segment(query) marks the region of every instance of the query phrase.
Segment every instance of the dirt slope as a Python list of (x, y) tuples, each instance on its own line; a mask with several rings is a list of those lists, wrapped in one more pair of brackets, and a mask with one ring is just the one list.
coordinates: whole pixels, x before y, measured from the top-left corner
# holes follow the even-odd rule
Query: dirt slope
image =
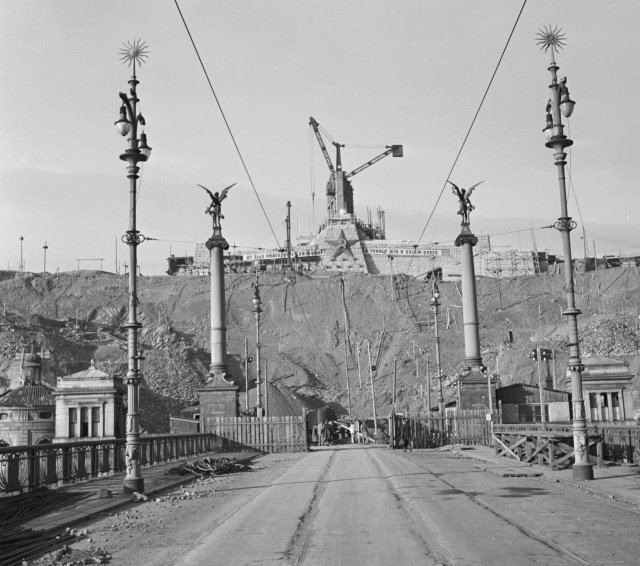
[[(371, 415), (368, 349), (371, 353), (377, 414), (387, 414), (391, 406), (395, 357), (398, 408), (414, 412), (427, 407), (426, 374), (435, 375), (433, 315), (430, 311), (431, 285), (421, 280), (345, 274), (343, 287), (340, 276), (319, 274), (288, 280), (279, 272), (261, 273), (260, 284), (263, 312), (261, 320), (262, 355), (270, 381), (287, 386), (299, 394), (347, 406), (344, 339), (345, 315), (349, 326), (348, 361), (352, 415)], [(0, 281), (1, 314), (0, 323), (0, 388), (7, 388), (12, 357), (34, 340), (52, 349), (56, 376), (82, 370), (95, 358), (97, 366), (125, 374), (127, 300), (126, 279), (109, 273), (84, 271), (50, 276), (45, 280), (37, 273)], [(206, 376), (209, 361), (209, 280), (205, 277), (166, 277), (143, 277), (139, 281), (141, 339), (144, 349), (143, 425), (151, 432), (167, 431), (169, 415), (196, 399), (196, 390)], [(527, 354), (537, 345), (558, 350), (557, 375), (561, 377), (567, 349), (567, 326), (561, 311), (564, 301), (564, 279), (560, 274), (506, 279), (478, 280), (478, 293), (481, 345), (485, 365), (499, 373), (502, 385), (517, 381), (537, 383), (536, 367)], [(636, 268), (616, 269), (576, 277), (577, 304), (580, 309), (581, 355), (601, 355), (630, 360), (633, 372), (638, 371), (640, 278)], [(252, 274), (227, 275), (226, 289), (229, 365), (234, 380), (244, 388), (244, 340), (248, 338), (250, 355), (255, 356), (255, 321), (252, 302)], [(444, 375), (451, 377), (464, 358), (461, 299), (458, 283), (440, 283), (442, 308), (439, 323)], [(452, 377), (444, 380), (446, 400), (456, 395)], [(434, 380), (430, 405), (437, 406), (437, 387)], [(361, 345), (359, 375), (357, 367), (357, 345)], [(250, 385), (255, 374), (255, 362), (250, 368)]]

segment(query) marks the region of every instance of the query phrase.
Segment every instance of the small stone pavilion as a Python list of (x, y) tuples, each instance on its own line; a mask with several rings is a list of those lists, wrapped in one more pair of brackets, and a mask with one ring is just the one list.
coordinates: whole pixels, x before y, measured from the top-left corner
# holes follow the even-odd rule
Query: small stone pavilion
[(583, 396), (585, 405), (587, 422), (602, 421), (633, 421), (634, 416), (633, 401), (631, 394), (631, 387), (633, 376), (630, 372), (628, 362), (595, 356), (583, 358), (584, 369), (582, 375)]
[(55, 430), (55, 420), (54, 416), (55, 402), (52, 392), (48, 387), (40, 385), (26, 385), (8, 391), (0, 397), (0, 446), (22, 446), (36, 444), (48, 443), (52, 441)]
[(33, 348), (29, 354), (22, 353), (20, 360), (19, 386), (9, 390), (0, 396), (0, 446), (20, 446), (52, 442), (55, 431), (55, 402), (52, 389), (43, 384), (43, 361), (42, 357), (34, 353)]
[(124, 399), (126, 388), (121, 378), (96, 369), (92, 361), (90, 366), (87, 370), (58, 378), (57, 387), (54, 394), (56, 415), (55, 442), (61, 442), (90, 439), (123, 437), (125, 432), (125, 414)]

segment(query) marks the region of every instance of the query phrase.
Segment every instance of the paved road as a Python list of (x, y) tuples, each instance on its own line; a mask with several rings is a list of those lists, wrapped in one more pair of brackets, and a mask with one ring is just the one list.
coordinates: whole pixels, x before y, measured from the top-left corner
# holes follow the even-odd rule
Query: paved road
[(451, 454), (426, 451), (407, 453), (372, 447), (341, 447), (313, 451), (297, 462), (283, 474), (264, 485), (255, 486), (239, 495), (233, 510), (209, 523), (206, 532), (177, 557), (166, 555), (166, 562), (150, 559), (150, 563), (177, 564), (183, 566), (216, 564), (239, 565), (299, 564), (304, 565), (432, 565), (597, 564), (638, 564), (640, 515), (627, 507), (612, 505), (567, 486), (543, 478), (503, 477)]

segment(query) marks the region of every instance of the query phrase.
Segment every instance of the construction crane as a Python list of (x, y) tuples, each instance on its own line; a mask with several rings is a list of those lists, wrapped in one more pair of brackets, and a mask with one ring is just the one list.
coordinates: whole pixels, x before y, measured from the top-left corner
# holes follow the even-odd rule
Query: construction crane
[(342, 171), (341, 150), (346, 145), (335, 142), (331, 142), (336, 149), (336, 161), (335, 168), (319, 129), (319, 123), (311, 116), (309, 122), (317, 139), (331, 174), (326, 188), (327, 202), (327, 213), (329, 218), (342, 214), (354, 214), (353, 193), (353, 188), (349, 179), (389, 155), (403, 157), (403, 145), (386, 146), (385, 151), (348, 173)]

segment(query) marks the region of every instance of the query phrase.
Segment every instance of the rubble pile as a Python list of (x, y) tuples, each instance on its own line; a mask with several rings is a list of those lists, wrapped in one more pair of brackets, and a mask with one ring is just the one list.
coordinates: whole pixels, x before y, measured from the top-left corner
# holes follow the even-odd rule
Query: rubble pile
[(621, 321), (608, 319), (599, 319), (585, 326), (585, 328), (580, 330), (580, 348), (582, 356), (596, 356), (609, 357), (627, 354), (637, 354), (640, 350), (640, 333)]
[[(89, 537), (89, 532), (85, 529), (78, 529), (66, 528), (64, 535), (66, 542), (63, 546), (36, 559), (32, 560), (22, 560), (19, 566), (77, 566), (106, 564), (111, 560), (111, 556), (105, 549), (94, 545), (93, 539)], [(83, 540), (88, 545), (84, 548), (77, 548), (75, 544)]]
[(171, 503), (179, 501), (192, 500), (210, 496), (214, 494), (214, 492), (197, 491), (195, 488), (190, 490), (184, 487), (179, 491), (166, 496), (155, 499), (156, 504), (157, 503), (167, 502)]
[(201, 477), (206, 476), (226, 474), (246, 471), (252, 469), (246, 460), (239, 461), (226, 458), (212, 458), (206, 457), (194, 462), (186, 462), (178, 466), (171, 468), (167, 473), (171, 474), (182, 475), (193, 474)]

